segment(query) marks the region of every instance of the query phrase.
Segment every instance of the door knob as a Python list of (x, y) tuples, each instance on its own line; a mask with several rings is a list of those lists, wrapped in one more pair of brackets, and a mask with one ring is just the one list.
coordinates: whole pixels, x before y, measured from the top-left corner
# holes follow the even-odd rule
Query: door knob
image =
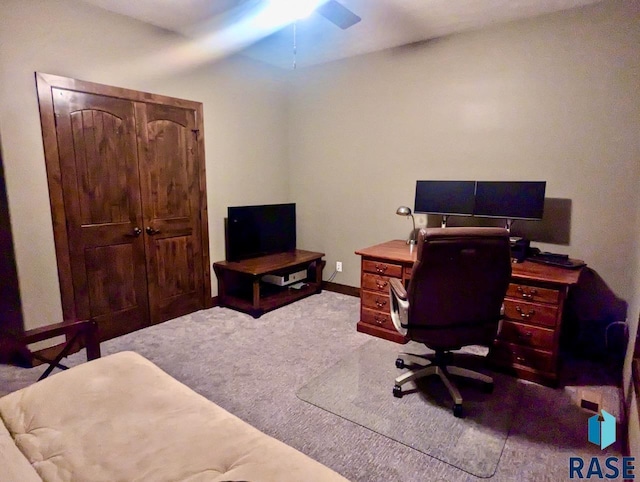
[(132, 233), (126, 235), (126, 236), (131, 237), (138, 237), (142, 233), (142, 229), (138, 227), (135, 227), (132, 232)]
[(147, 234), (152, 235), (159, 234), (160, 232), (160, 230), (156, 230), (150, 226), (147, 226), (145, 230)]

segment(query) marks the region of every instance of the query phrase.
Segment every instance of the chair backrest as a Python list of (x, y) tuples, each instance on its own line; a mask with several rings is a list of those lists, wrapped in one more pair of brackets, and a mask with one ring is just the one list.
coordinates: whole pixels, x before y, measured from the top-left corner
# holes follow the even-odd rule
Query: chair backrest
[(419, 234), (417, 259), (413, 267), (411, 280), (407, 289), (409, 304), (408, 320), (409, 324), (408, 336), (412, 339), (421, 342), (434, 349), (455, 349), (468, 345), (489, 345), (496, 336), (501, 308), (511, 275), (511, 259), (508, 230), (500, 228), (435, 228), (421, 230)]

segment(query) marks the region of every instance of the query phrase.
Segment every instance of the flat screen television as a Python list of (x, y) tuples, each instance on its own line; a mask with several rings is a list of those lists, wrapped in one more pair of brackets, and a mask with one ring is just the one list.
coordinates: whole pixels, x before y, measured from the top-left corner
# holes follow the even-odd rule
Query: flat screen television
[(452, 181), (430, 180), (418, 180), (416, 186), (414, 212), (432, 214), (472, 216), (474, 209), (475, 181)]
[(228, 207), (226, 234), (226, 256), (228, 261), (237, 261), (280, 252), (296, 250), (296, 213), (295, 202), (286, 204), (280, 204)]
[(474, 216), (510, 219), (518, 219), (541, 220), (543, 216), (546, 182), (542, 181), (521, 181), (517, 182), (505, 181), (477, 181)]

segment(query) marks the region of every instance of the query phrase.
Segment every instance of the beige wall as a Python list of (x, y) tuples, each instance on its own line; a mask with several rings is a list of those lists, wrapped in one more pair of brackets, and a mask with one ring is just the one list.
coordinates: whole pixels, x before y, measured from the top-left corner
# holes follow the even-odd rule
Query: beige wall
[[(173, 59), (171, 53), (163, 55), (161, 62), (152, 64), (146, 60), (159, 52), (168, 51), (181, 43), (179, 38), (165, 31), (71, 0), (4, 0), (0, 15), (0, 119), (2, 144), (25, 324), (29, 328), (61, 321), (62, 317), (46, 176), (34, 77), (34, 71), (56, 74), (111, 85), (168, 95), (203, 102), (205, 129), (211, 260), (224, 259), (223, 219), (228, 205), (246, 203), (283, 202), (288, 200), (288, 170), (285, 140), (285, 91), (276, 71), (245, 60), (228, 60), (192, 71), (177, 71), (165, 68)], [(212, 276), (214, 294), (217, 290), (216, 277)]]
[[(359, 287), (360, 260), (354, 253), (356, 249), (409, 234), (409, 222), (393, 214), (400, 204), (412, 206), (416, 179), (547, 180), (547, 197), (572, 200), (570, 242), (565, 245), (538, 243), (541, 248), (585, 259), (618, 295), (629, 302), (628, 319), (632, 341), (637, 331), (640, 308), (640, 103), (640, 3), (620, 0), (414, 45), (311, 68), (295, 73), (290, 101), (290, 168), (291, 198), (300, 205), (299, 245), (327, 253), (327, 272), (332, 273), (336, 260), (342, 261), (344, 270), (334, 281)], [(636, 456), (640, 451), (636, 401), (632, 403), (630, 436)], [(630, 351), (624, 371), (624, 390), (629, 395)]]
[(547, 180), (547, 197), (572, 199), (570, 245), (541, 245), (545, 249), (567, 253), (586, 260), (605, 279), (619, 296), (630, 299), (635, 269), (628, 263), (638, 232), (635, 202), (640, 176), (640, 139), (638, 132), (640, 113), (640, 41), (639, 2), (612, 2), (364, 56), (299, 71), (292, 83), (294, 92), (290, 99), (290, 163), (292, 198), (301, 205), (300, 245), (326, 251), (329, 269), (340, 259), (345, 267), (335, 282), (359, 286), (359, 259), (352, 253), (358, 248), (408, 235), (409, 222), (393, 214), (398, 205), (412, 205), (416, 179)]
[[(147, 60), (180, 44), (179, 38), (162, 30), (70, 0), (4, 0), (0, 17), (0, 120), (3, 153), (25, 322), (27, 329), (62, 320), (46, 178), (33, 73), (39, 71), (204, 102), (211, 259), (224, 258), (223, 219), (227, 205), (293, 201), (298, 202), (300, 247), (327, 252), (328, 275), (338, 259), (345, 269), (334, 281), (359, 286), (359, 261), (353, 250), (378, 242), (408, 236), (409, 223), (393, 214), (399, 204), (412, 205), (415, 179), (546, 179), (548, 196), (573, 200), (570, 245), (540, 247), (584, 258), (620, 296), (628, 300), (631, 335), (635, 337), (640, 309), (640, 199), (636, 193), (640, 180), (640, 48), (640, 2), (610, 1), (594, 6), (292, 72), (279, 72), (237, 57), (197, 69), (179, 71), (167, 67), (175, 54), (166, 53), (156, 65)], [(631, 425), (632, 450), (640, 451), (637, 417)], [(625, 389), (629, 393), (629, 362), (625, 367)], [(282, 78), (288, 78), (291, 93), (283, 87)]]

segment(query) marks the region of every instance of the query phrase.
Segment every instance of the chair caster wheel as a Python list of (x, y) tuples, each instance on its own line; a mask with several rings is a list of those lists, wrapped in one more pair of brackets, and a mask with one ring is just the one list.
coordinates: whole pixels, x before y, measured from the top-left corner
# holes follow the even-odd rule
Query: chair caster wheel
[(459, 418), (463, 417), (462, 416), (462, 405), (460, 404), (454, 404), (453, 409), (453, 413), (454, 417)]
[(493, 393), (494, 385), (493, 383), (487, 383), (483, 385), (483, 392), (489, 394)]
[(400, 369), (406, 368), (405, 367), (405, 363), (403, 359), (401, 358), (397, 358), (395, 362), (395, 366)]
[(402, 390), (400, 386), (397, 385), (393, 387), (393, 393), (394, 397), (398, 398), (402, 398), (403, 395)]

